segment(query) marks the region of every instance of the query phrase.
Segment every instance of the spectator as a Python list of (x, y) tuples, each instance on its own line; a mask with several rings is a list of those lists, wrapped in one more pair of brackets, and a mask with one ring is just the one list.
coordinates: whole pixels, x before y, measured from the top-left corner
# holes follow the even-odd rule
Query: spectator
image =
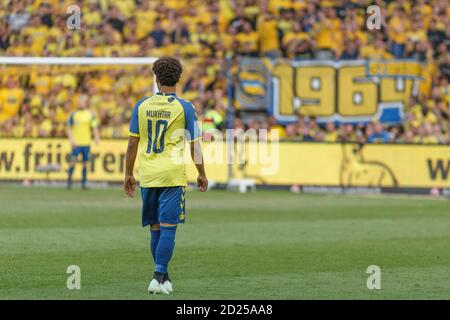
[(430, 24), (428, 29), (427, 36), (433, 47), (436, 50), (439, 44), (443, 42), (446, 37), (446, 35), (444, 31), (439, 29), (438, 27), (438, 23), (437, 18), (433, 17), (430, 22)]
[(108, 10), (106, 14), (106, 22), (119, 32), (123, 34), (123, 30), (125, 23), (126, 19), (124, 15), (118, 10), (117, 6), (113, 5), (112, 5), (108, 7)]
[(296, 21), (293, 25), (293, 30), (283, 35), (282, 41), (282, 45), (287, 57), (295, 58), (299, 52), (298, 49), (303, 47), (302, 45), (302, 41), (309, 42), (309, 35), (302, 31), (300, 22)]
[(391, 43), (391, 51), (394, 57), (398, 58), (402, 58), (404, 54), (405, 47), (406, 41), (406, 31), (409, 27), (408, 25), (409, 21), (405, 17), (405, 11), (403, 7), (399, 5), (395, 10), (393, 15), (390, 19), (388, 24), (389, 36)]
[(381, 123), (379, 122), (375, 122), (373, 128), (373, 133), (368, 136), (367, 142), (372, 143), (388, 143), (390, 139), (389, 132), (385, 131)]
[(210, 140), (212, 136), (214, 136), (216, 130), (222, 130), (224, 123), (224, 106), (219, 102), (212, 108), (205, 113), (202, 119), (202, 131), (204, 135), (204, 140)]
[(40, 7), (40, 11), (41, 23), (49, 28), (51, 28), (53, 25), (53, 17), (52, 13), (51, 4), (47, 3), (41, 3)]
[(359, 58), (359, 50), (355, 42), (351, 41), (347, 41), (345, 44), (345, 48), (340, 57), (341, 60), (354, 60)]
[(242, 31), (236, 35), (236, 40), (239, 45), (239, 53), (243, 55), (253, 56), (257, 56), (258, 50), (258, 44), (259, 40), (258, 35), (253, 29), (251, 23), (246, 21), (242, 25)]
[(4, 22), (0, 22), (0, 53), (1, 51), (5, 51), (9, 48), (11, 39), (11, 34), (12, 36), (11, 30), (8, 24)]
[(269, 12), (265, 12), (259, 20), (258, 25), (258, 36), (260, 40), (260, 45), (261, 53), (265, 56), (274, 59), (280, 57), (279, 33), (278, 35), (277, 21), (274, 15)]
[(155, 18), (154, 26), (153, 30), (150, 32), (149, 36), (154, 39), (156, 47), (158, 47), (158, 48), (162, 46), (164, 38), (166, 34), (166, 32), (162, 29), (161, 25), (161, 21), (158, 17), (156, 20)]
[(14, 7), (13, 11), (9, 16), (8, 22), (12, 32), (16, 33), (20, 31), (20, 29), (28, 24), (30, 16), (30, 14), (26, 12), (24, 6), (24, 2), (20, 1), (13, 3), (11, 0), (10, 5)]
[(0, 90), (0, 104), (1, 108), (0, 119), (0, 123), (3, 121), (8, 120), (12, 118), (17, 115), (23, 102), (25, 98), (25, 93), (23, 89), (19, 85), (17, 80), (10, 76), (7, 80), (6, 87)]
[(445, 56), (445, 60), (439, 66), (439, 71), (441, 72), (442, 76), (446, 77), (448, 83), (449, 81), (450, 83), (450, 50)]
[(177, 18), (175, 22), (175, 26), (171, 34), (171, 41), (174, 43), (180, 43), (182, 38), (186, 38), (188, 41), (190, 35), (188, 30), (185, 24), (181, 18)]
[(324, 136), (324, 141), (327, 142), (337, 142), (338, 140), (338, 133), (335, 126), (334, 122), (327, 122), (326, 125), (325, 130), (326, 128), (326, 132)]
[(270, 132), (274, 131), (276, 135), (277, 135), (279, 139), (284, 139), (286, 136), (285, 128), (277, 122), (276, 118), (273, 116), (269, 116), (268, 119), (268, 128)]

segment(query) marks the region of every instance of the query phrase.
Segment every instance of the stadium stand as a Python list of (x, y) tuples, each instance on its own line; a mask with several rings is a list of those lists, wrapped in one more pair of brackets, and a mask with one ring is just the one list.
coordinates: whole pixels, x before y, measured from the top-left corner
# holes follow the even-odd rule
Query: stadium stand
[[(302, 59), (381, 59), (404, 58), (416, 59), (425, 65), (419, 97), (410, 99), (404, 124), (397, 126), (384, 126), (379, 123), (335, 126), (332, 122), (320, 127), (314, 118), (300, 116), (297, 122), (282, 126), (271, 116), (241, 119), (237, 111), (234, 123), (235, 128), (278, 129), (282, 138), (301, 141), (339, 141), (443, 144), (450, 143), (450, 22), (450, 7), (447, 0), (386, 1), (250, 0), (185, 0), (124, 0), (120, 1), (94, 0), (81, 1), (82, 29), (74, 32), (66, 32), (66, 9), (72, 1), (46, 0), (0, 1), (0, 3), (0, 56), (87, 57), (134, 57), (172, 55), (189, 61), (180, 94), (194, 103), (205, 128), (223, 128), (228, 101), (225, 59), (239, 56)], [(76, 97), (83, 92), (89, 94), (92, 107), (100, 118), (101, 137), (127, 137), (131, 108), (137, 99), (152, 91), (151, 70), (147, 66), (123, 68), (90, 66), (65, 67), (53, 66), (34, 68), (0, 66), (0, 137), (62, 137), (68, 115), (75, 107)], [(381, 31), (371, 32), (365, 26), (365, 9), (372, 3), (379, 5), (385, 17)]]

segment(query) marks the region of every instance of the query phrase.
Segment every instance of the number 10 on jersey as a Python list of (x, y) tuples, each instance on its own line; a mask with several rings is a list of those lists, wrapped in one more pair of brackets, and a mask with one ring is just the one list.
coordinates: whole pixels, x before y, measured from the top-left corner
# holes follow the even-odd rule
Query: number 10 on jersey
[(155, 133), (153, 138), (153, 122), (152, 120), (148, 120), (148, 139), (147, 154), (149, 154), (153, 152), (156, 154), (161, 153), (164, 151), (164, 138), (165, 132), (168, 126), (168, 122), (165, 120), (160, 119), (155, 122)]

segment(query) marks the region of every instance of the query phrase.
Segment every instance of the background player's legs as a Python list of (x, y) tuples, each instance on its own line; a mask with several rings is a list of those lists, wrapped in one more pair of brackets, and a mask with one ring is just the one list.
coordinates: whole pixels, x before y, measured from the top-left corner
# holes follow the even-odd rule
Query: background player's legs
[(76, 161), (72, 160), (70, 163), (69, 169), (68, 170), (68, 174), (67, 187), (70, 189), (72, 186), (72, 178), (74, 170), (75, 164)]
[(156, 264), (156, 250), (159, 242), (160, 236), (160, 228), (159, 224), (152, 224), (150, 227), (150, 236), (151, 234), (150, 245), (151, 253), (154, 261)]
[(71, 160), (69, 166), (68, 172), (67, 187), (69, 190), (72, 186), (72, 178), (75, 166), (79, 152), (78, 148), (74, 148), (73, 152), (72, 150)]
[(85, 189), (86, 189), (87, 179), (87, 161), (83, 161), (82, 174), (82, 188)]
[(89, 158), (90, 153), (90, 149), (89, 146), (84, 146), (86, 147), (82, 147), (83, 166), (82, 171), (82, 188), (85, 189), (86, 189), (87, 179), (87, 166)]

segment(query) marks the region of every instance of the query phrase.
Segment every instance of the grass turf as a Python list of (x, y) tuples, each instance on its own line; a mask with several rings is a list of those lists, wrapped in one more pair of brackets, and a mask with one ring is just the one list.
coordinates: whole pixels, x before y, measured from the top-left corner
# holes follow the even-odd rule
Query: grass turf
[[(222, 191), (214, 191), (203, 194), (189, 191), (187, 199), (187, 223), (178, 228), (175, 253), (170, 266), (175, 292), (172, 296), (149, 296), (146, 292), (153, 266), (149, 253), (149, 231), (140, 227), (140, 198), (128, 200), (118, 188), (86, 191), (36, 187), (30, 188), (2, 185), (0, 191), (0, 299), (296, 299), (450, 299), (450, 201), (409, 198), (374, 198), (324, 195), (301, 195), (280, 191), (261, 191), (245, 194)], [(78, 265), (81, 269), (81, 290), (67, 290), (66, 285), (68, 265)], [(378, 265), (381, 269), (381, 290), (367, 290), (368, 265)]]

